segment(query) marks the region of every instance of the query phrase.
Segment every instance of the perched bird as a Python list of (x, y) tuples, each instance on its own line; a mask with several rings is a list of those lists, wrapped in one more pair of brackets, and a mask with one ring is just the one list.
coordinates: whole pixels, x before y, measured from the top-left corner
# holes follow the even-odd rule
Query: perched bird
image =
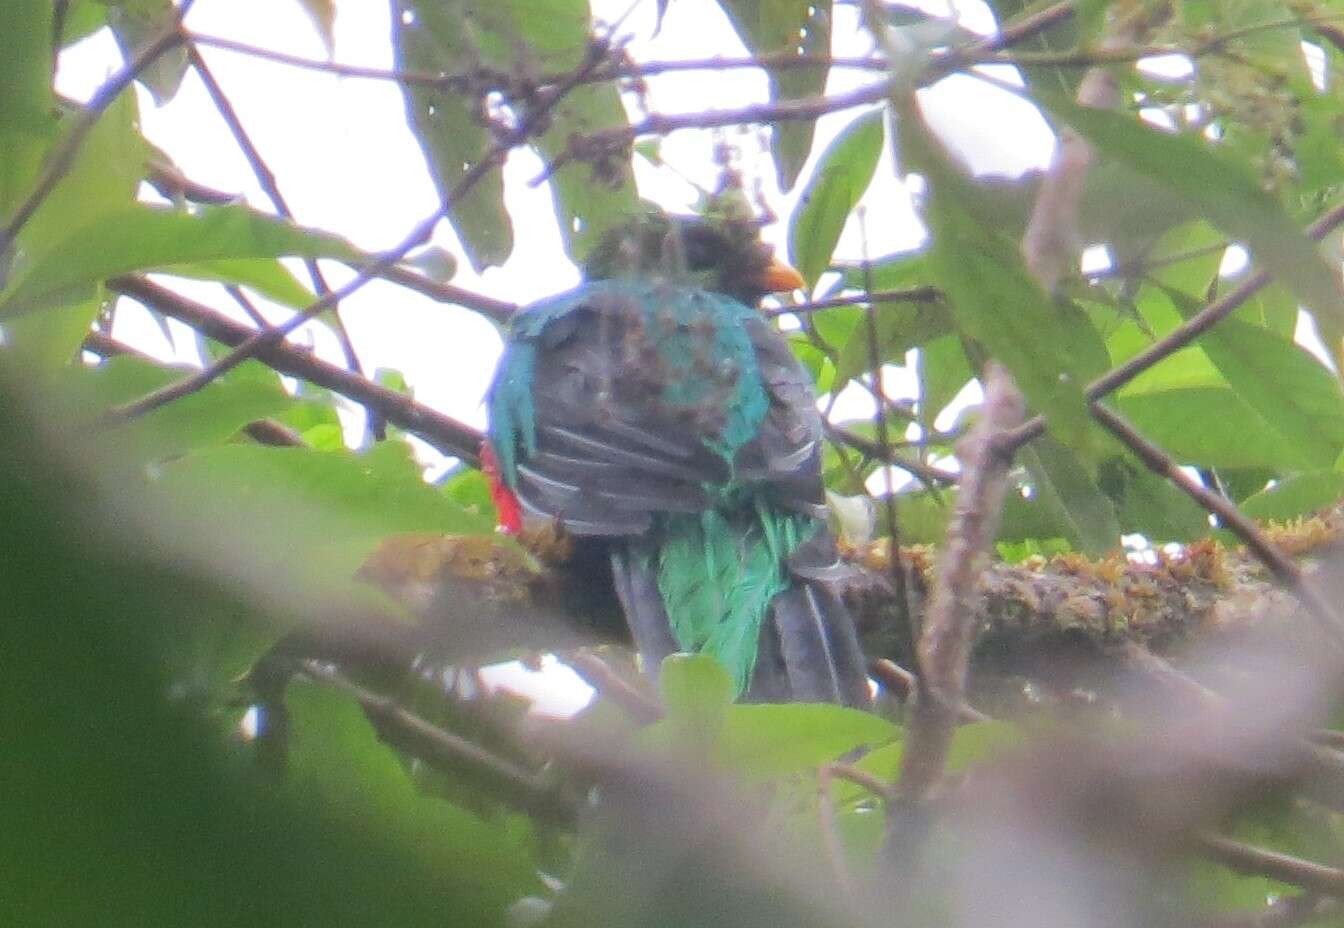
[(569, 292), (527, 307), (515, 318), (489, 397), (491, 453), (486, 455), (503, 513), (515, 498), (524, 514), (556, 520), (574, 537), (605, 546), (617, 595), (645, 667), (654, 674), (665, 655), (681, 651), (713, 654), (727, 667), (739, 694), (757, 701), (827, 701), (860, 706), (869, 701), (865, 667), (852, 620), (827, 582), (844, 574), (829, 528), (821, 478), (821, 423), (810, 378), (757, 305), (764, 294), (802, 286), (798, 272), (775, 260), (752, 221), (669, 216), (652, 212), (608, 233), (584, 268), (586, 282)]

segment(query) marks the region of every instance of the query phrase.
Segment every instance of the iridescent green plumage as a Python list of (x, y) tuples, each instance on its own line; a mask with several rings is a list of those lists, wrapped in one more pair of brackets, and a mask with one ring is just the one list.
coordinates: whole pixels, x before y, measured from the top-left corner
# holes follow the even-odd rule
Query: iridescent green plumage
[[(501, 473), (528, 511), (560, 520), (576, 535), (609, 539), (616, 587), (638, 646), (652, 662), (674, 649), (714, 654), (727, 666), (741, 693), (750, 689), (762, 698), (823, 698), (857, 703), (862, 672), (852, 628), (835, 601), (806, 590), (792, 563), (810, 541), (824, 559), (829, 541), (822, 517), (819, 465), (819, 424), (809, 383), (781, 336), (754, 309), (769, 256), (751, 227), (729, 223), (727, 228), (665, 219), (641, 222), (604, 242), (588, 272), (606, 276), (528, 308), (517, 317), (490, 396), (491, 434)], [(826, 661), (827, 685), (788, 682), (804, 673), (788, 660)], [(763, 644), (770, 649), (771, 681), (756, 673)]]
[(755, 667), (759, 635), (770, 603), (791, 584), (784, 564), (797, 547), (818, 529), (815, 521), (799, 514), (775, 511), (758, 500), (755, 506), (708, 510), (698, 515), (664, 515), (656, 529), (657, 581), (676, 641), (684, 651), (711, 654), (721, 661), (733, 677), (738, 694), (746, 691)]

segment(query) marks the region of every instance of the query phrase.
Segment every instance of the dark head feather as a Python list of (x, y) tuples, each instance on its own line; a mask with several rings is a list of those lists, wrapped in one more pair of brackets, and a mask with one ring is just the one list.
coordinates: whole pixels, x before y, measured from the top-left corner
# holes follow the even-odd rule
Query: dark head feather
[(613, 279), (623, 277), (651, 277), (692, 284), (711, 291), (728, 295), (755, 307), (766, 293), (782, 289), (770, 279), (770, 269), (780, 267), (773, 257), (773, 248), (760, 240), (758, 224), (750, 219), (670, 215), (655, 208), (606, 232), (583, 268), (588, 280)]

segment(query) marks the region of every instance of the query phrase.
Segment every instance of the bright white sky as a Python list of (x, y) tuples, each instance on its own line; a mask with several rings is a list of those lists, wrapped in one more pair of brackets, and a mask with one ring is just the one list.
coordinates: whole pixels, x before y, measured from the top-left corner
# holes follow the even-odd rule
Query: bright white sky
[[(337, 77), (204, 47), (203, 54), (273, 171), (299, 222), (337, 232), (368, 251), (391, 247), (434, 208), (436, 195), (420, 150), (407, 127), (400, 90), (390, 82)], [(493, 324), (466, 310), (442, 305), (397, 286), (375, 280), (342, 304), (342, 313), (365, 367), (400, 369), (418, 399), (476, 426), (484, 426), (482, 399), (501, 345)], [(922, 93), (929, 120), (978, 172), (1011, 175), (1047, 165), (1054, 138), (1037, 112), (1018, 97), (965, 77), (953, 77)], [(507, 198), (516, 233), (515, 253), (505, 265), (476, 276), (463, 259), (453, 283), (510, 301), (527, 302), (571, 287), (579, 277), (563, 252), (547, 189), (527, 186), (543, 165), (530, 151), (514, 151), (505, 168)], [(159, 110), (138, 86), (143, 133), (171, 156), (185, 175), (215, 188), (243, 193), (258, 209), (272, 209), (199, 81), (190, 73), (174, 100)], [(737, 144), (749, 185), (757, 175), (777, 215), (788, 217), (799, 193), (780, 194), (758, 129), (739, 132), (682, 131), (663, 141), (662, 154), (669, 167), (655, 168), (635, 158), (640, 194), (670, 208), (688, 209), (695, 198), (694, 182), (711, 189), (717, 177), (711, 150), (720, 137)], [(634, 36), (628, 47), (636, 60), (667, 60), (747, 54), (712, 0), (676, 0), (656, 36), (654, 0), (642, 0), (624, 20), (621, 33)], [(318, 59), (327, 51), (298, 3), (275, 0), (198, 0), (186, 20), (189, 29)], [(764, 74), (736, 71), (671, 73), (648, 79), (652, 109), (668, 113), (743, 106), (768, 99)], [(869, 255), (917, 247), (924, 237), (907, 189), (897, 180), (887, 161), (865, 199)], [(344, 0), (337, 7), (335, 61), (391, 70), (389, 3)], [(103, 30), (63, 54), (57, 80), (60, 92), (85, 100), (122, 62), (110, 34)], [(174, 346), (145, 315), (123, 303), (115, 334), (162, 358), (196, 362), (193, 338), (174, 322)], [(836, 6), (833, 29), (836, 55), (865, 54), (873, 47), (857, 25), (857, 6)], [(172, 285), (220, 310), (238, 312), (215, 285), (173, 280)], [(984, 34), (994, 26), (986, 6), (975, 0), (953, 4), (964, 26)], [(563, 712), (588, 699), (581, 687), (547, 687), (546, 710)], [(342, 361), (333, 337), (322, 327), (308, 326), (299, 335), (330, 361)], [(869, 73), (835, 70), (827, 89), (837, 93), (873, 79)], [(816, 151), (857, 114), (825, 116), (818, 125)], [(627, 13), (631, 0), (592, 0), (596, 17), (611, 22)], [(863, 254), (859, 231), (851, 222), (836, 257), (857, 261)], [(870, 414), (870, 400), (859, 390), (845, 398), (847, 415)], [(784, 254), (787, 232), (785, 220), (764, 233)], [(457, 252), (451, 228), (443, 223), (434, 243)], [(912, 382), (902, 368), (891, 368), (890, 393)], [(351, 272), (335, 265), (327, 269), (334, 285), (348, 280)], [(951, 12), (947, 4), (935, 0), (924, 7), (941, 16)]]

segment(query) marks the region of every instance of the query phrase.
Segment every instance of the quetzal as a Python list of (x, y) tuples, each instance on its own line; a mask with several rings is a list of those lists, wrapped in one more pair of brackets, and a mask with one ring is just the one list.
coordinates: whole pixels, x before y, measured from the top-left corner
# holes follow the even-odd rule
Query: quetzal
[(651, 673), (670, 652), (712, 653), (727, 667), (740, 696), (759, 701), (828, 701), (861, 706), (869, 699), (864, 663), (853, 622), (827, 581), (844, 571), (828, 527), (820, 472), (822, 429), (812, 384), (782, 335), (757, 309), (762, 295), (802, 285), (798, 272), (773, 259), (752, 221), (669, 216), (651, 212), (606, 235), (584, 268), (586, 282), (562, 295), (531, 305), (516, 315), (488, 399), (493, 461), (505, 495), (514, 495), (525, 513), (557, 520), (575, 537), (595, 540), (608, 551), (614, 587), (636, 646)]

